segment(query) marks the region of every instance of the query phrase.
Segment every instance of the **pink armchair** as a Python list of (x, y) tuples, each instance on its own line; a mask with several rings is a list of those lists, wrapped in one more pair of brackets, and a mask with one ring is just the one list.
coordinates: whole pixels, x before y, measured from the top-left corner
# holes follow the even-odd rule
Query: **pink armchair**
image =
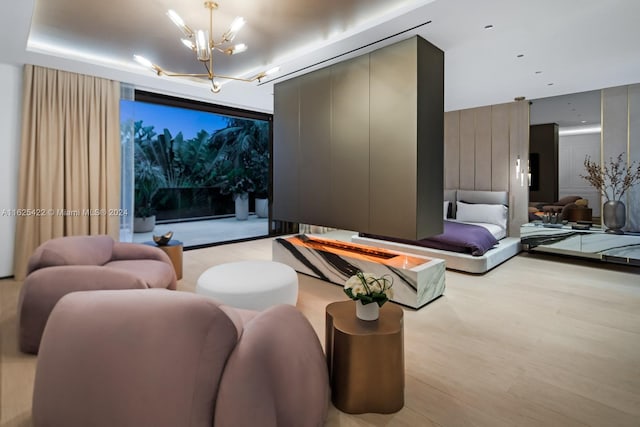
[(110, 236), (75, 236), (52, 239), (39, 246), (29, 260), (27, 276), (22, 286), (18, 304), (18, 333), (20, 350), (26, 353), (37, 353), (42, 333), (51, 311), (61, 297), (71, 292), (86, 290), (119, 289), (176, 288), (176, 275), (170, 260), (162, 250), (147, 245), (115, 242)]
[(222, 305), (212, 298), (187, 292), (122, 290), (116, 291), (76, 292), (63, 297), (53, 310), (43, 336), (37, 366), (33, 398), (33, 427), (59, 426), (72, 427), (152, 426), (157, 427), (250, 427), (315, 427), (325, 425), (329, 399), (329, 387), (326, 361), (317, 335), (305, 317), (292, 305), (278, 305), (261, 312), (246, 311)]

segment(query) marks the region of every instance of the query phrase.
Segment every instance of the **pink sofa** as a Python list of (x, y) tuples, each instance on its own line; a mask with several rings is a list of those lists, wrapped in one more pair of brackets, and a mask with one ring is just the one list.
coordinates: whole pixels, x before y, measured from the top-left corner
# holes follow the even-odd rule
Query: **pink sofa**
[(86, 290), (166, 288), (176, 290), (176, 278), (174, 269), (169, 258), (162, 250), (148, 245), (116, 242), (109, 236), (75, 236), (52, 239), (39, 246), (29, 260), (27, 276), (22, 286), (18, 304), (18, 333), (20, 350), (26, 353), (37, 353), (42, 333), (51, 311), (61, 297), (71, 292)]
[(324, 425), (329, 401), (329, 387), (326, 361), (317, 335), (305, 317), (292, 305), (278, 305), (261, 312), (246, 311), (222, 305), (210, 297), (185, 292), (122, 290), (116, 291), (75, 292), (63, 297), (53, 310), (43, 336), (37, 366), (33, 398), (33, 427), (59, 426), (72, 427), (142, 427), (202, 427), (206, 426), (237, 427), (312, 427)]

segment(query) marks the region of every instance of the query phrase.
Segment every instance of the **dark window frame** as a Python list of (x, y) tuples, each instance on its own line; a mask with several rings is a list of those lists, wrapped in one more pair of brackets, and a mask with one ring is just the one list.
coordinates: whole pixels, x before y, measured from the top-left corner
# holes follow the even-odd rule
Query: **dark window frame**
[[(269, 149), (270, 155), (269, 178), (269, 200), (273, 198), (273, 160), (272, 156), (273, 150), (273, 114), (217, 104), (196, 100), (183, 98), (136, 89), (134, 93), (134, 101), (139, 102), (143, 102), (208, 112), (225, 116), (257, 120), (263, 120), (269, 122)], [(268, 236), (275, 236), (297, 232), (298, 228), (297, 224), (273, 220), (271, 216), (271, 205), (269, 208), (269, 223)], [(256, 236), (258, 237), (230, 241), (218, 242), (210, 244), (193, 246), (185, 249), (194, 249), (249, 240), (264, 238), (266, 236)]]

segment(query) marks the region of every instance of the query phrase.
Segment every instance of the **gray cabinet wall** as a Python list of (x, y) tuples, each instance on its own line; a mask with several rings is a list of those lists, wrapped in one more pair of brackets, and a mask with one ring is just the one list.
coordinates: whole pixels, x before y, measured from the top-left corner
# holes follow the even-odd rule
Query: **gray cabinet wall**
[(442, 232), (444, 53), (422, 38), (414, 37), (370, 53), (275, 85), (274, 122), (274, 157), (273, 219), (327, 226), (408, 239), (422, 238)]
[[(331, 68), (332, 105), (330, 146), (332, 155), (330, 163), (331, 171), (327, 178), (331, 192), (331, 199), (329, 216), (332, 226), (350, 230), (360, 230), (362, 225), (370, 222), (370, 186), (369, 165), (370, 161), (369, 146), (370, 135), (369, 122), (370, 107), (369, 102), (369, 56), (365, 55), (336, 65)], [(357, 203), (358, 208), (349, 208)]]

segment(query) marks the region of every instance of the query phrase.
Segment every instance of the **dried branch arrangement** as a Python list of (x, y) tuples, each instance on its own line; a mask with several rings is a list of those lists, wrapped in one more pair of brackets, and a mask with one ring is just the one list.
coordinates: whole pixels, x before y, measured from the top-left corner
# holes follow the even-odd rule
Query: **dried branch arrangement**
[(583, 162), (588, 175), (579, 175), (606, 196), (608, 201), (616, 200), (619, 201), (628, 189), (638, 182), (640, 182), (640, 164), (634, 171), (635, 161), (630, 164), (625, 166), (626, 161), (623, 161), (623, 152), (615, 160), (610, 157), (608, 164), (601, 165), (592, 161), (588, 155)]

